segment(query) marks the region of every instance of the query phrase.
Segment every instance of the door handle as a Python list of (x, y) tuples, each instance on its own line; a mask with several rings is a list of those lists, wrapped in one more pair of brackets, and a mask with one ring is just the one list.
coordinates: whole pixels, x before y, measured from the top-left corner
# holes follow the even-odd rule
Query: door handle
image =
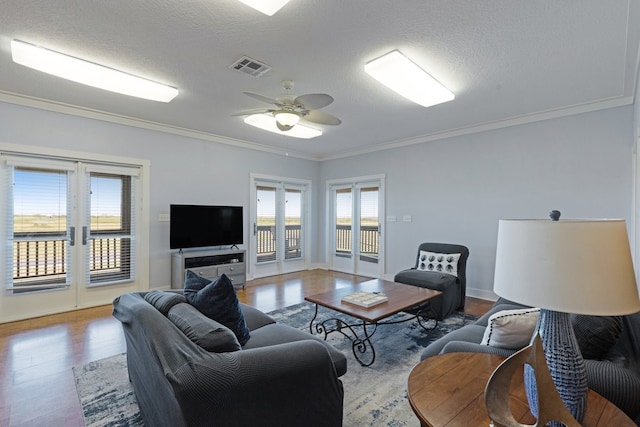
[(88, 230), (87, 226), (83, 226), (82, 231), (82, 245), (86, 247), (88, 235)]
[(69, 240), (70, 246), (75, 246), (75, 227), (70, 227), (69, 230)]

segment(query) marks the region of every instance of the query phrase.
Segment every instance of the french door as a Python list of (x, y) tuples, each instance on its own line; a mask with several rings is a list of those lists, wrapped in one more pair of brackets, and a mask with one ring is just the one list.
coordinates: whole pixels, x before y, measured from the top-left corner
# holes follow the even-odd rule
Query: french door
[(106, 303), (124, 292), (139, 290), (140, 278), (138, 262), (140, 252), (139, 213), (140, 168), (136, 166), (91, 163), (84, 161), (0, 153), (1, 194), (0, 199), (0, 237), (3, 242), (0, 251), (3, 291), (0, 298), (1, 320), (8, 320), (63, 311), (80, 307)]
[(252, 190), (251, 203), (252, 244), (250, 248), (251, 270), (250, 274), (253, 278), (304, 270), (308, 265), (307, 232), (310, 181), (255, 175), (251, 174), (251, 186)]
[(344, 180), (331, 181), (327, 184), (330, 214), (330, 222), (328, 240), (330, 268), (334, 270), (372, 277), (382, 277), (384, 262), (384, 236), (382, 226), (384, 199), (384, 175), (379, 176), (355, 178)]

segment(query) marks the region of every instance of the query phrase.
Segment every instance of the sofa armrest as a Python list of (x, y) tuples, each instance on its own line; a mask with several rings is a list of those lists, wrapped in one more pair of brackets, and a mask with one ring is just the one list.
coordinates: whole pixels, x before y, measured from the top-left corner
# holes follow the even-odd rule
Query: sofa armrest
[(445, 345), (439, 354), (443, 354), (457, 352), (464, 352), (483, 353), (497, 355), (504, 357), (508, 357), (515, 353), (515, 350), (506, 349), (497, 347), (490, 346), (467, 342), (461, 341), (451, 341)]
[(276, 323), (276, 321), (271, 317), (259, 310), (246, 304), (240, 303), (240, 305), (246, 324), (250, 331), (252, 331), (266, 325)]
[(635, 420), (640, 417), (640, 377), (632, 371), (616, 364), (610, 361), (586, 359), (587, 383), (589, 387), (613, 403), (631, 418)]
[(311, 419), (320, 426), (340, 426), (342, 422), (343, 394), (342, 384), (338, 378), (332, 361), (327, 350), (322, 344), (312, 340), (307, 340), (223, 354), (213, 354), (208, 358), (190, 361), (167, 376), (173, 387), (188, 425), (209, 425), (213, 419), (217, 425), (234, 426), (259, 425), (263, 426), (306, 425)]

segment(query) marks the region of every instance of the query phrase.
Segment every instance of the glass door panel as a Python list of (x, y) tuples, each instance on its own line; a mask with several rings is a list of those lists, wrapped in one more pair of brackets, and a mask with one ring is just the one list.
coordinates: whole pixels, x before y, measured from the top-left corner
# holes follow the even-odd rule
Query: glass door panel
[(378, 204), (379, 206), (378, 195), (379, 191), (378, 187), (360, 188), (360, 219), (359, 223), (360, 253), (360, 261), (377, 263), (379, 252), (379, 223)]
[(268, 187), (257, 187), (256, 194), (257, 217), (256, 232), (256, 241), (257, 263), (267, 262), (276, 260), (276, 238), (277, 234), (276, 213), (276, 189)]
[(352, 257), (352, 247), (353, 207), (352, 192), (351, 188), (337, 189), (335, 195), (335, 231), (334, 252), (336, 256), (345, 257)]
[(302, 226), (302, 191), (293, 189), (285, 189), (285, 259), (302, 258), (301, 234)]
[(67, 171), (43, 170), (24, 168), (15, 168), (13, 178), (13, 292), (25, 292), (55, 288), (59, 286), (68, 286), (70, 273), (69, 238), (68, 233), (70, 217), (68, 206), (68, 198), (69, 184)]
[(134, 222), (132, 212), (132, 176), (114, 175), (99, 173), (90, 173), (89, 236), (87, 250), (89, 274), (89, 283), (93, 284), (131, 279), (133, 270), (134, 253), (132, 244), (133, 240)]

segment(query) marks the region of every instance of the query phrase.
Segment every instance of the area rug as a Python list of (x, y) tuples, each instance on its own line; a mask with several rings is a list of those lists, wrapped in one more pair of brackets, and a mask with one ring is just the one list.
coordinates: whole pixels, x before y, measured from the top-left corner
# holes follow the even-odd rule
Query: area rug
[[(348, 361), (348, 372), (341, 379), (344, 385), (344, 427), (381, 426), (393, 427), (419, 426), (419, 422), (413, 413), (407, 399), (406, 388), (408, 376), (411, 370), (420, 360), (420, 353), (429, 343), (451, 331), (475, 321), (476, 317), (463, 313), (455, 313), (443, 321), (440, 321), (434, 330), (427, 332), (415, 321), (390, 325), (379, 326), (372, 338), (376, 354), (375, 362), (370, 367), (363, 367), (355, 359), (352, 353), (350, 341), (338, 333), (330, 334), (327, 340), (346, 354)], [(90, 427), (109, 426), (143, 426), (134, 393), (128, 380), (125, 355), (117, 355), (80, 366), (74, 367), (76, 386), (82, 407), (86, 426)], [(278, 322), (307, 331), (314, 312), (315, 305), (305, 302), (269, 313)], [(318, 320), (336, 317), (350, 319), (320, 306)], [(397, 320), (407, 315), (400, 313), (389, 320)]]

